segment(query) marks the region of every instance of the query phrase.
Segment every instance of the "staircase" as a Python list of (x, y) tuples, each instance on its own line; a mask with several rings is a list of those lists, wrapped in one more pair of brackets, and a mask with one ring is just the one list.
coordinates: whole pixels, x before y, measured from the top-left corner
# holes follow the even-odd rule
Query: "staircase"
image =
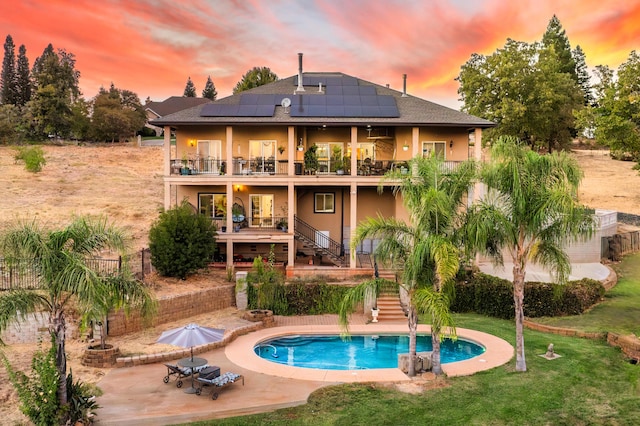
[(325, 257), (332, 261), (337, 266), (343, 267), (348, 265), (348, 259), (345, 254), (343, 245), (336, 241), (321, 233), (316, 229), (296, 216), (294, 216), (294, 237), (303, 244), (303, 252), (311, 251), (316, 255)]
[(407, 319), (401, 305), (399, 295), (394, 293), (381, 293), (377, 299), (377, 306), (379, 310), (378, 322), (406, 322)]

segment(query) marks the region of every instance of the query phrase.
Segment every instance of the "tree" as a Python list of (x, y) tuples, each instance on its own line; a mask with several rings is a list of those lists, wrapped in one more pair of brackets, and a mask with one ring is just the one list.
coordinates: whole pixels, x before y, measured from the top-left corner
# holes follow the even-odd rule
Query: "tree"
[(553, 52), (557, 60), (557, 72), (570, 74), (577, 82), (576, 65), (574, 58), (571, 51), (571, 47), (565, 31), (556, 15), (553, 15), (542, 38), (542, 45), (547, 50)]
[(595, 101), (592, 91), (590, 80), (591, 77), (588, 71), (588, 68), (586, 64), (586, 57), (581, 47), (578, 44), (575, 49), (571, 52), (575, 62), (575, 69), (577, 82), (582, 91), (584, 99), (584, 105), (589, 106), (594, 105)]
[(101, 87), (99, 94), (93, 99), (93, 111), (91, 129), (93, 137), (97, 140), (108, 141), (114, 142), (116, 140), (120, 141), (129, 137), (133, 137), (136, 131), (142, 128), (146, 120), (146, 115), (137, 95), (129, 90), (120, 90), (112, 83), (108, 91)]
[(0, 251), (8, 261), (23, 260), (33, 265), (39, 274), (41, 290), (12, 290), (0, 293), (0, 331), (5, 330), (10, 323), (34, 312), (46, 312), (49, 320), (49, 331), (52, 336), (56, 355), (56, 366), (59, 374), (57, 397), (61, 405), (67, 405), (67, 372), (65, 347), (66, 319), (67, 311), (72, 308), (82, 316), (91, 313), (96, 303), (106, 298), (112, 301), (115, 306), (126, 306), (142, 309), (143, 316), (149, 313), (143, 310), (153, 305), (148, 300), (150, 294), (143, 284), (130, 277), (125, 267), (120, 278), (127, 282), (127, 286), (111, 286), (99, 272), (91, 267), (90, 259), (105, 251), (112, 251), (124, 254), (128, 246), (128, 239), (122, 231), (107, 222), (106, 218), (77, 217), (66, 227), (56, 230), (45, 230), (35, 221), (21, 223), (9, 229), (0, 240)]
[(208, 76), (206, 84), (204, 89), (202, 93), (202, 97), (205, 98), (212, 100), (212, 101), (216, 99), (217, 95), (217, 90), (216, 92), (215, 86), (210, 76)]
[(31, 89), (32, 85), (30, 75), (29, 62), (26, 53), (26, 47), (22, 44), (19, 48), (19, 52), (17, 60), (16, 85), (16, 90), (17, 94), (16, 101), (16, 105), (23, 106), (29, 102), (31, 98)]
[(441, 374), (440, 349), (441, 332), (445, 326), (454, 326), (449, 310), (451, 288), (460, 264), (458, 220), (463, 202), (474, 175), (474, 162), (461, 163), (452, 173), (446, 171), (442, 160), (434, 156), (430, 158), (417, 157), (411, 160), (409, 168), (413, 173), (404, 175), (399, 171), (387, 173), (382, 181), (394, 182), (394, 195), (400, 195), (410, 216), (408, 224), (399, 219), (385, 217), (369, 218), (358, 224), (351, 246), (352, 253), (365, 239), (375, 238), (380, 240), (374, 252), (375, 257), (383, 261), (390, 261), (403, 272), (398, 283), (376, 279), (364, 282), (346, 292), (339, 312), (341, 324), (346, 327), (349, 313), (370, 294), (377, 295), (386, 285), (398, 285), (401, 294), (406, 294), (409, 334), (409, 376), (415, 376), (416, 344), (416, 334), (419, 314), (430, 315), (433, 346), (432, 367), (434, 374)]
[(611, 148), (612, 154), (629, 156), (635, 161), (640, 162), (640, 78), (640, 56), (636, 51), (632, 51), (626, 61), (621, 64), (615, 74), (608, 66), (597, 66), (594, 71), (598, 81), (594, 86), (594, 91), (596, 95), (596, 105), (586, 117), (592, 121), (585, 120), (585, 126), (591, 124), (595, 129), (595, 137), (598, 142)]
[(240, 81), (236, 85), (233, 90), (233, 94), (235, 94), (263, 85), (277, 81), (278, 79), (277, 75), (271, 71), (269, 67), (255, 67), (245, 73)]
[(196, 97), (196, 90), (194, 84), (191, 79), (192, 78), (188, 77), (183, 96), (186, 97)]
[(513, 263), (513, 285), (516, 326), (516, 371), (526, 371), (523, 328), (524, 285), (527, 265), (531, 261), (549, 268), (559, 282), (565, 282), (571, 268), (570, 261), (564, 247), (570, 241), (590, 235), (593, 229), (593, 219), (590, 211), (577, 203), (578, 189), (582, 174), (575, 160), (564, 152), (541, 155), (523, 145), (514, 137), (500, 137), (491, 148), (491, 160), (481, 169), (481, 179), (489, 191), (487, 197), (469, 208), (465, 229), (465, 247), (470, 253), (477, 250), (490, 256), (496, 265), (503, 264), (505, 257)]
[(192, 273), (206, 266), (214, 254), (216, 245), (215, 239), (216, 235), (215, 228), (210, 219), (203, 215), (196, 213), (187, 200), (183, 200), (181, 204), (160, 214), (159, 218), (155, 221), (150, 230), (149, 239), (152, 263), (161, 275), (186, 279), (187, 275)]
[(16, 75), (15, 46), (11, 35), (7, 35), (4, 46), (4, 54), (1, 74), (0, 77), (0, 103), (7, 104), (16, 105), (17, 96), (16, 83), (17, 82)]
[(487, 57), (474, 53), (462, 67), (459, 75), (456, 79), (460, 84), (458, 92), (464, 104), (462, 110), (498, 123), (497, 127), (488, 131), (485, 140), (489, 141), (501, 135), (514, 135), (532, 147), (550, 150), (567, 148), (576, 132), (574, 112), (584, 106), (584, 94), (578, 84), (575, 61), (571, 55), (569, 42), (558, 20), (554, 15), (541, 42), (530, 44), (508, 39), (504, 47)]
[(81, 93), (79, 89), (79, 71), (75, 70), (75, 56), (61, 48), (56, 53), (50, 43), (40, 56), (35, 60), (32, 72), (34, 90), (29, 108), (31, 109), (35, 126), (35, 131), (38, 136), (43, 137), (49, 134), (53, 134), (57, 136), (68, 137), (71, 131), (72, 105), (79, 97)]

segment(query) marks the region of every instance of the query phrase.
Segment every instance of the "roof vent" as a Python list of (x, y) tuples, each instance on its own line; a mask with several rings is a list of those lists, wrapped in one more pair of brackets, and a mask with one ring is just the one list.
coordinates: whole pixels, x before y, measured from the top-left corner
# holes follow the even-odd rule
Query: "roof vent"
[(304, 92), (305, 90), (303, 84), (303, 53), (298, 53), (299, 66), (298, 75), (298, 85), (296, 91), (299, 92)]
[(322, 82), (319, 82), (318, 91), (320, 93), (322, 93)]
[(402, 97), (408, 97), (406, 87), (407, 78), (407, 74), (403, 74), (403, 88)]

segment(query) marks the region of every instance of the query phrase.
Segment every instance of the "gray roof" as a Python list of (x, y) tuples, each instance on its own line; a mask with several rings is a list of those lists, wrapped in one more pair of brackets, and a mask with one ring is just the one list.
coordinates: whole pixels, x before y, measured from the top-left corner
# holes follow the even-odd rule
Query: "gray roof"
[[(318, 124), (335, 125), (367, 125), (371, 124), (395, 126), (421, 126), (419, 125), (479, 128), (486, 128), (496, 126), (493, 122), (452, 109), (411, 95), (404, 95), (399, 91), (356, 78), (359, 86), (373, 86), (377, 94), (383, 96), (390, 96), (395, 99), (400, 117), (292, 117), (287, 108), (277, 105), (274, 112), (273, 116), (264, 117), (230, 116), (201, 116), (202, 105), (176, 112), (151, 121), (150, 123), (157, 126), (208, 125), (240, 124), (281, 125), (314, 125)], [(213, 104), (230, 105), (239, 105), (242, 94), (289, 95), (293, 99), (297, 85), (297, 75), (283, 79), (217, 100)], [(303, 73), (303, 82), (320, 78), (340, 77), (355, 78), (342, 73), (307, 73)], [(324, 96), (318, 92), (318, 86), (305, 86), (304, 96)]]
[(144, 106), (145, 110), (149, 110), (153, 112), (158, 116), (161, 117), (172, 114), (179, 111), (190, 108), (194, 106), (209, 103), (212, 101), (207, 98), (172, 96), (163, 101), (159, 102), (154, 101), (146, 103)]

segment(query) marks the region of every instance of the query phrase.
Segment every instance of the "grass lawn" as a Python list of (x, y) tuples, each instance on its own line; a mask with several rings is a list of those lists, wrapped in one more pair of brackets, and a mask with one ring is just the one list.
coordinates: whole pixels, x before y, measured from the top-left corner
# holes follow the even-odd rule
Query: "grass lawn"
[[(428, 390), (418, 395), (406, 394), (380, 384), (351, 384), (326, 387), (312, 394), (307, 405), (262, 414), (196, 423), (202, 425), (410, 425), (637, 425), (640, 418), (640, 365), (631, 365), (617, 348), (610, 347), (603, 341), (595, 341), (524, 330), (528, 372), (515, 373), (513, 360), (504, 366), (470, 376), (441, 379), (442, 387)], [(609, 330), (623, 333), (638, 332), (640, 325), (640, 254), (626, 258), (617, 268), (620, 282), (608, 295), (604, 302), (586, 314), (575, 317), (545, 319), (545, 323), (574, 327), (586, 330)], [(483, 331), (495, 335), (515, 344), (514, 322), (471, 314), (455, 315), (457, 326)], [(544, 354), (549, 343), (554, 343), (555, 352), (562, 357), (549, 361), (537, 355)]]
[[(640, 366), (629, 364), (618, 349), (609, 346), (604, 342), (565, 337), (526, 330), (525, 338), (528, 372), (522, 373), (514, 372), (514, 360), (504, 366), (471, 376), (444, 379), (445, 387), (426, 391), (419, 395), (406, 394), (377, 384), (340, 385), (323, 388), (312, 394), (307, 405), (262, 414), (197, 423), (195, 425), (371, 425), (532, 425), (636, 425), (640, 416)], [(484, 331), (501, 337), (513, 344), (515, 337), (514, 324), (510, 321), (493, 319), (476, 315), (456, 315), (458, 326)], [(556, 353), (563, 357), (550, 361), (538, 356), (544, 354), (549, 343), (554, 343)]]
[(606, 294), (604, 301), (585, 314), (576, 316), (545, 318), (535, 318), (537, 322), (555, 326), (559, 326), (578, 329), (586, 331), (596, 331), (601, 332), (608, 331), (623, 334), (631, 334), (640, 335), (640, 253), (625, 257), (619, 264), (613, 266), (618, 276), (618, 284)]

